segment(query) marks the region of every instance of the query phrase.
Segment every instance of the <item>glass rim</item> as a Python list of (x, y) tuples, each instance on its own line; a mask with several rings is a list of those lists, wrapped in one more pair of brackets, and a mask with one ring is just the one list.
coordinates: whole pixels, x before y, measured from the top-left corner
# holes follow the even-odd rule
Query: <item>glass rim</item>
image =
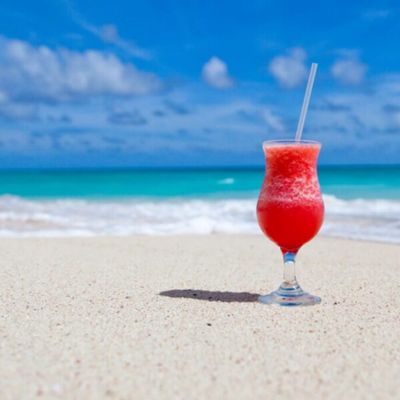
[(286, 139), (278, 139), (274, 140), (270, 140), (264, 141), (262, 143), (263, 148), (268, 147), (270, 147), (276, 145), (317, 145), (321, 147), (321, 143), (315, 140), (306, 140)]

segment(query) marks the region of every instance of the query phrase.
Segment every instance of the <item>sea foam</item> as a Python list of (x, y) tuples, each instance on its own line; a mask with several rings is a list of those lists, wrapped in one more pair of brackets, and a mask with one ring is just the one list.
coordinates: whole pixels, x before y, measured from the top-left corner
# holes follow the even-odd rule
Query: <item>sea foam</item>
[[(220, 199), (201, 198), (197, 199), (158, 199), (94, 200), (74, 199), (34, 200), (11, 196), (0, 196), (0, 236), (85, 236), (108, 235), (153, 234), (161, 235), (179, 234), (260, 233), (256, 219), (256, 198)], [(325, 235), (352, 238), (384, 241), (400, 243), (400, 201), (363, 199), (343, 200), (330, 195), (324, 195), (326, 211), (325, 221), (321, 233)]]

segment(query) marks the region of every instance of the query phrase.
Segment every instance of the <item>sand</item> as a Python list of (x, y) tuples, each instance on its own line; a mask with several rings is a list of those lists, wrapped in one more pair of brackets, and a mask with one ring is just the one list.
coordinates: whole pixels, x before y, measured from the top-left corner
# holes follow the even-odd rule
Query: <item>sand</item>
[(275, 289), (281, 279), (281, 260), (277, 249), (261, 236), (215, 236), (99, 238), (1, 239), (0, 244), (0, 396), (1, 400), (43, 398), (84, 399), (338, 399), (399, 399), (400, 385), (400, 246), (322, 238), (317, 239), (304, 248), (298, 259), (298, 276), (303, 288), (322, 297), (321, 306), (291, 309), (266, 306), (256, 302), (257, 295)]

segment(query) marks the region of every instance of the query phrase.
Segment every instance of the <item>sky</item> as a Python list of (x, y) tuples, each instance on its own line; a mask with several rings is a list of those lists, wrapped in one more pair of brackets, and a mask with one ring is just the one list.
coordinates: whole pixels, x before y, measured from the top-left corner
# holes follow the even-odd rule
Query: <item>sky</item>
[(398, 1), (240, 1), (116, 0), (112, 1), (66, 0), (1, 0), (0, 12), (0, 168), (163, 167), (250, 166), (262, 165), (264, 161), (261, 144), (264, 140), (294, 138), (310, 66), (313, 61), (319, 64), (303, 138), (322, 142), (321, 164), (400, 164), (400, 54), (398, 50), (400, 7)]

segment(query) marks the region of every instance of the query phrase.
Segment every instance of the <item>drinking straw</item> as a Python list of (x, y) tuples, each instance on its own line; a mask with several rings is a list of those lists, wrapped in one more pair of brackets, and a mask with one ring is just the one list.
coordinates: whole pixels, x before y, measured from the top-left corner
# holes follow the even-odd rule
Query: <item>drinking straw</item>
[(318, 65), (317, 63), (312, 63), (310, 72), (307, 85), (305, 94), (302, 107), (295, 137), (295, 141), (300, 141), (301, 139), (302, 134), (304, 126), (306, 116), (308, 109), (309, 104), (313, 86)]

